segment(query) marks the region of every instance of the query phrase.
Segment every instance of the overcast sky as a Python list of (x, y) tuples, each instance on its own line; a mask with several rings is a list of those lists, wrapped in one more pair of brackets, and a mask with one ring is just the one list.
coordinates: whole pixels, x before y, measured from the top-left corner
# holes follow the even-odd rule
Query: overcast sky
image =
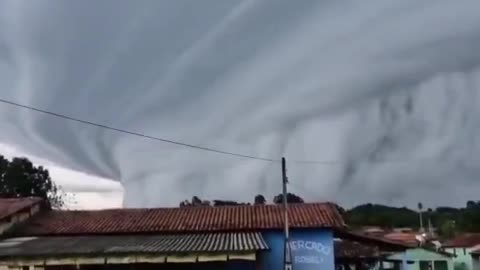
[[(411, 206), (422, 200), (425, 205), (463, 205), (467, 199), (479, 199), (480, 143), (477, 135), (480, 127), (480, 2), (476, 0), (453, 1), (447, 0), (374, 0), (366, 1), (217, 0), (59, 1), (0, 0), (0, 98), (94, 122), (149, 135), (242, 154), (276, 159), (287, 156), (291, 190), (311, 201), (334, 201), (346, 206), (367, 201)], [(280, 164), (206, 152), (67, 121), (6, 105), (0, 105), (0, 152), (11, 155), (26, 155), (39, 164), (47, 164), (54, 179), (77, 197), (79, 208), (170, 206), (196, 195), (206, 199), (232, 199), (250, 202), (258, 192), (270, 198), (280, 191)], [(323, 161), (319, 163), (302, 163), (296, 161)]]

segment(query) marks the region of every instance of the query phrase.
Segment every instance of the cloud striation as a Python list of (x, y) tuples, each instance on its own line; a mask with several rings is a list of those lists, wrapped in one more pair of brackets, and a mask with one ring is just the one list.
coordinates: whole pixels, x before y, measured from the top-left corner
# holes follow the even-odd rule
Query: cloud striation
[[(292, 190), (312, 200), (333, 200), (348, 204), (371, 201), (413, 204), (420, 199), (428, 203), (458, 204), (478, 193), (480, 146), (478, 139), (480, 91), (480, 1), (466, 0), (460, 4), (447, 0), (423, 1), (327, 1), (254, 0), (154, 1), (52, 1), (2, 0), (0, 6), (0, 96), (5, 99), (95, 122), (164, 138), (245, 154), (277, 158), (285, 155), (290, 160), (326, 160), (335, 162), (324, 164), (288, 164)], [(63, 120), (1, 104), (0, 141), (68, 168), (120, 181), (125, 189), (124, 205), (129, 207), (171, 205), (191, 196), (252, 200), (256, 193), (272, 195), (280, 190), (279, 164), (219, 155), (157, 142)], [(451, 196), (453, 186), (457, 187), (457, 196)]]

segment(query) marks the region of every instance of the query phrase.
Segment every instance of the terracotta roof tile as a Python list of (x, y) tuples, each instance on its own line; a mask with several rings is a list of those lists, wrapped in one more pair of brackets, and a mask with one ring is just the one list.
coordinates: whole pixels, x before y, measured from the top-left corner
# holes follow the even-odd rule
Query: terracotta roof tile
[(3, 219), (8, 217), (16, 213), (29, 208), (43, 201), (42, 200), (41, 198), (33, 197), (27, 197), (25, 198), (1, 198), (0, 201), (0, 219)]
[(456, 237), (445, 242), (442, 246), (447, 247), (473, 247), (477, 245), (480, 245), (480, 233), (466, 233)]
[[(12, 233), (16, 235), (67, 235), (90, 234), (153, 233), (198, 232), (255, 230), (268, 229), (283, 229), (283, 214), (281, 205), (256, 205), (252, 206), (197, 207), (143, 209), (117, 209), (93, 211), (49, 211), (38, 215)], [(308, 203), (304, 204), (289, 204), (289, 223), (292, 228), (310, 228), (327, 227), (340, 228), (344, 226), (344, 222), (335, 204), (329, 203)]]
[(381, 251), (379, 247), (374, 245), (368, 245), (354, 241), (342, 240), (340, 241), (334, 241), (334, 253), (336, 259), (343, 259), (352, 258), (356, 259), (361, 258), (377, 258), (382, 255)]
[(418, 246), (418, 241), (415, 233), (396, 232), (392, 232), (392, 233), (385, 234), (383, 237), (389, 240), (391, 240), (405, 243), (406, 244), (414, 246)]

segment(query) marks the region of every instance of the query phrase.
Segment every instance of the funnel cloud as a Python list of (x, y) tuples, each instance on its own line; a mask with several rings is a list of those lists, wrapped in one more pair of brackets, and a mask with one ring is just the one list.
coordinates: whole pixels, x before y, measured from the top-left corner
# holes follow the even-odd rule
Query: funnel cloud
[[(0, 8), (0, 98), (102, 124), (162, 138), (243, 154), (277, 159), (286, 155), (291, 190), (310, 200), (331, 200), (346, 205), (368, 201), (412, 205), (420, 200), (428, 204), (462, 204), (479, 193), (480, 142), (476, 135), (480, 126), (480, 1), (464, 0), (461, 4), (447, 0), (423, 1), (408, 0), (400, 1), (372, 0), (367, 3), (359, 1), (224, 0), (126, 1), (52, 1), (1, 0)], [(69, 169), (121, 182), (124, 189), (124, 205), (128, 207), (173, 205), (192, 196), (249, 201), (259, 192), (270, 198), (281, 190), (279, 164), (217, 154), (163, 143), (52, 117), (6, 105), (0, 105), (1, 142)], [(300, 160), (329, 161), (324, 163), (300, 164)]]

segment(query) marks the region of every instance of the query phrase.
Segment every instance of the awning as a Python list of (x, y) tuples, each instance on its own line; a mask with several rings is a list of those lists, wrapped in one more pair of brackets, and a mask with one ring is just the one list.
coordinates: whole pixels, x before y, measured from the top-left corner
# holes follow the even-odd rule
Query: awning
[(243, 233), (216, 233), (194, 234), (158, 235), (87, 236), (38, 237), (26, 238), (16, 238), (6, 239), (0, 242), (0, 263), (5, 264), (28, 260), (39, 260), (47, 264), (60, 264), (59, 260), (74, 261), (78, 264), (88, 264), (88, 260), (93, 264), (97, 264), (103, 261), (107, 263), (164, 262), (196, 262), (235, 259), (255, 260), (255, 252), (269, 249), (261, 234), (257, 232), (245, 232)]

